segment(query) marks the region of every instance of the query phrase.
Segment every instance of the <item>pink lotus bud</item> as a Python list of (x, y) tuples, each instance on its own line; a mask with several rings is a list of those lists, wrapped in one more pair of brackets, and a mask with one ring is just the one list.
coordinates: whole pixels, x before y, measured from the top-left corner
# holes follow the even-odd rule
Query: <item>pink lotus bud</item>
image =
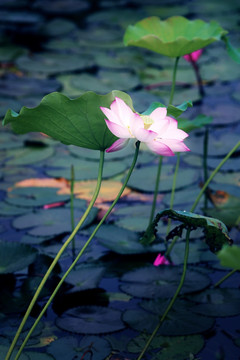
[(153, 263), (154, 266), (165, 265), (170, 265), (170, 262), (166, 259), (164, 255), (161, 255), (161, 253), (159, 253)]
[(64, 202), (55, 202), (57, 203), (48, 204), (43, 206), (43, 209), (48, 209), (62, 206), (63, 204), (64, 206)]
[(191, 61), (196, 62), (201, 55), (203, 51), (204, 50), (200, 49), (198, 50), (197, 50), (189, 54), (183, 56), (186, 61), (191, 62)]

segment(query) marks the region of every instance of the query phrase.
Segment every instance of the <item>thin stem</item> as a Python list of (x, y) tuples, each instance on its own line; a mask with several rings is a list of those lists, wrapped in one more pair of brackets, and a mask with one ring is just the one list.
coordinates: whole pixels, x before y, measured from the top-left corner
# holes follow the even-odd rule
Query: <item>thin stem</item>
[(173, 306), (181, 290), (184, 283), (185, 278), (187, 269), (187, 265), (189, 252), (189, 239), (191, 230), (189, 228), (187, 231), (186, 238), (185, 253), (184, 258), (183, 271), (180, 282), (176, 291), (171, 301), (170, 302), (161, 318), (159, 323), (154, 330), (150, 337), (141, 353), (137, 359), (137, 360), (141, 360), (159, 329), (166, 318), (169, 312)]
[(179, 58), (180, 57), (176, 57), (174, 66), (173, 73), (172, 83), (170, 96), (169, 105), (171, 105), (172, 104), (175, 90), (176, 78), (177, 69)]
[(156, 181), (155, 185), (154, 196), (152, 206), (149, 222), (149, 226), (152, 222), (154, 217), (156, 206), (157, 198), (159, 187), (161, 173), (162, 163), (163, 157), (161, 156), (160, 155), (159, 160), (157, 172)]
[(134, 168), (137, 160), (139, 149), (140, 144), (139, 140), (136, 144), (136, 149), (133, 161), (125, 180), (116, 198), (108, 210), (94, 230), (93, 232), (78, 254), (75, 260), (74, 261), (65, 273), (58, 284), (48, 301), (35, 321), (33, 325), (29, 331), (16, 356), (15, 360), (19, 359), (19, 357), (21, 353), (32, 333), (41, 319), (53, 299), (57, 293), (62, 284), (65, 280), (68, 275), (74, 267), (93, 238), (102, 224), (106, 219), (121, 196), (126, 186)]
[[(207, 162), (208, 150), (208, 144), (209, 132), (207, 127), (205, 128), (204, 139), (204, 145), (203, 160), (204, 178), (204, 182), (205, 184), (208, 178)], [(208, 201), (207, 194), (205, 191), (204, 208), (206, 209), (208, 205)]]
[[(12, 353), (21, 333), (24, 326), (37, 300), (47, 280), (62, 254), (77, 233), (83, 223), (87, 217), (94, 204), (97, 197), (99, 193), (101, 185), (103, 168), (104, 160), (104, 151), (100, 151), (100, 160), (99, 165), (98, 178), (96, 188), (93, 196), (90, 202), (88, 207), (77, 225), (74, 230), (66, 241), (61, 248), (52, 262), (49, 268), (44, 276), (35, 293), (32, 299), (24, 316), (15, 336), (13, 340), (6, 356), (4, 360), (9, 360)], [(20, 351), (19, 355), (22, 353)], [(19, 357), (17, 355), (16, 359)]]
[(190, 60), (194, 70), (196, 76), (198, 87), (198, 89), (200, 97), (204, 97), (205, 93), (204, 92), (203, 84), (199, 69), (198, 65), (197, 65), (196, 61), (194, 61), (190, 53), (189, 57), (190, 55)]
[[(162, 156), (160, 156), (158, 166), (157, 174), (155, 184), (154, 197), (152, 205), (151, 213), (150, 215), (149, 223), (150, 225), (153, 220), (153, 219), (156, 207), (156, 203), (158, 192), (160, 181), (161, 172), (162, 162)], [(172, 104), (173, 99), (174, 95), (176, 80), (177, 67), (178, 65), (179, 57), (176, 57), (173, 72), (172, 83), (170, 96), (169, 105)]]
[[(74, 167), (75, 166), (71, 165), (71, 182), (70, 195), (70, 199), (71, 217), (71, 226), (73, 232), (75, 227), (74, 218), (74, 186), (75, 178)], [(72, 256), (74, 261), (75, 255), (75, 249), (76, 251), (75, 242), (75, 236), (72, 240)]]
[[(180, 160), (180, 153), (177, 153), (177, 160), (174, 174), (172, 188), (170, 202), (170, 209), (172, 209), (173, 208), (175, 193), (177, 177), (179, 168)], [(168, 219), (167, 232), (167, 236), (169, 232), (170, 231), (171, 223), (171, 219)]]
[(231, 270), (227, 275), (226, 275), (219, 280), (214, 286), (214, 288), (218, 287), (226, 280), (231, 276), (239, 270), (236, 269)]
[(193, 212), (198, 204), (201, 198), (201, 197), (205, 191), (209, 184), (220, 169), (231, 156), (237, 149), (240, 145), (240, 140), (232, 149), (224, 158), (215, 169), (210, 176), (203, 186), (193, 205), (190, 210), (190, 212)]
[[(216, 168), (212, 173), (208, 179), (203, 186), (193, 205), (190, 210), (190, 212), (193, 212), (198, 204), (202, 196), (209, 184), (220, 169), (236, 150), (237, 150), (240, 145), (240, 140), (225, 157), (219, 164)], [(171, 244), (167, 250), (165, 254), (165, 256), (169, 256), (170, 253), (178, 238), (178, 236), (176, 236), (173, 240)]]

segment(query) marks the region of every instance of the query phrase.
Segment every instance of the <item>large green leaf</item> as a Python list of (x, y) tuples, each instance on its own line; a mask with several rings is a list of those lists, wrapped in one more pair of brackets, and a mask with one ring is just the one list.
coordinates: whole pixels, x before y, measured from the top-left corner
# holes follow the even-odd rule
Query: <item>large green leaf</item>
[(88, 92), (76, 99), (72, 100), (62, 94), (55, 92), (44, 97), (39, 105), (32, 109), (23, 107), (19, 114), (9, 109), (3, 121), (4, 125), (10, 123), (14, 131), (20, 134), (31, 132), (42, 132), (67, 145), (74, 145), (91, 149), (100, 150), (104, 150), (112, 145), (117, 138), (108, 130), (104, 120), (104, 115), (100, 109), (100, 106), (109, 107), (114, 100), (116, 96), (120, 97), (130, 106), (132, 106), (131, 98), (125, 93), (118, 91), (113, 91), (106, 95), (99, 95), (93, 92)]
[(192, 21), (180, 16), (173, 16), (164, 21), (157, 17), (151, 17), (143, 19), (134, 25), (129, 26), (126, 31), (124, 37), (124, 41), (125, 45), (130, 45), (143, 47), (155, 52), (171, 57), (177, 57), (185, 55), (202, 48), (217, 40), (221, 40), (221, 37), (228, 32), (219, 26), (217, 22), (213, 21), (207, 23), (201, 20), (196, 20)]

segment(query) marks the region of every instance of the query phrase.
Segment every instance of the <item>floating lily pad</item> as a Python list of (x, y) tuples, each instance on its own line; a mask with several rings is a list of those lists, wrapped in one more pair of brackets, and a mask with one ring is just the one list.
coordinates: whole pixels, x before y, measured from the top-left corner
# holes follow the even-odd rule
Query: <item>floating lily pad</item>
[(0, 135), (0, 150), (7, 149), (18, 148), (20, 148), (24, 145), (23, 144), (24, 139), (23, 139), (19, 136), (17, 136), (11, 133), (7, 132), (2, 132)]
[(0, 60), (2, 62), (11, 62), (13, 61), (19, 56), (27, 53), (27, 49), (17, 45), (11, 44), (7, 45), (7, 44), (5, 45), (1, 45), (1, 49)]
[[(72, 146), (69, 146), (70, 154), (72, 154), (75, 156), (82, 158), (94, 160), (99, 161), (100, 157), (100, 153), (90, 149), (86, 149), (74, 146), (70, 145)], [(133, 155), (135, 150), (133, 146), (129, 146), (129, 145), (118, 151), (109, 153), (105, 153), (105, 162), (109, 160), (122, 159), (131, 156), (133, 159)]]
[(45, 35), (50, 37), (61, 36), (65, 35), (77, 29), (76, 24), (73, 22), (69, 20), (61, 18), (55, 18), (47, 23), (43, 28), (43, 33), (44, 31)]
[[(175, 266), (166, 266), (156, 267), (152, 267), (140, 268), (140, 269), (126, 273), (121, 279), (122, 282), (121, 289), (128, 294), (138, 297), (146, 298), (151, 299), (159, 297), (168, 298), (174, 295), (180, 280), (182, 272), (182, 268)], [(210, 280), (208, 276), (204, 275), (199, 272), (188, 270), (186, 277), (181, 293), (187, 293), (202, 290), (210, 284)]]
[[(156, 335), (149, 346), (149, 350), (155, 349), (157, 352), (151, 359), (157, 360), (161, 359), (162, 360), (184, 360), (188, 358), (189, 354), (196, 354), (203, 348), (204, 344), (204, 338), (200, 335), (185, 336), (173, 337), (168, 337), (164, 336)], [(133, 339), (129, 342), (127, 347), (129, 352), (136, 353), (141, 353), (141, 352), (148, 340), (149, 335), (145, 334), (141, 334)]]
[[(194, 313), (189, 311), (189, 302), (178, 301), (174, 307), (170, 311), (167, 317), (158, 331), (159, 334), (166, 336), (188, 335), (200, 333), (210, 329), (214, 324), (214, 319)], [(152, 333), (158, 324), (160, 319), (170, 300), (164, 300), (160, 299), (149, 302), (142, 302), (140, 306), (149, 311), (141, 310), (128, 310), (124, 312), (123, 319), (129, 326), (135, 330), (143, 332)]]
[[(149, 166), (135, 169), (127, 185), (131, 188), (145, 192), (154, 192), (155, 185), (155, 181), (157, 170), (157, 166)], [(176, 190), (181, 188), (186, 187), (196, 182), (197, 178), (198, 178), (198, 174), (195, 170), (191, 169), (181, 169), (178, 175), (176, 185)], [(172, 183), (173, 177), (174, 167), (170, 165), (165, 165), (162, 169), (160, 182), (159, 187), (159, 192), (166, 192), (171, 191), (172, 187)]]
[(53, 79), (43, 79), (31, 78), (23, 76), (20, 77), (13, 74), (10, 74), (1, 79), (0, 80), (0, 94), (5, 96), (16, 97), (20, 98), (20, 97), (32, 95), (37, 94), (43, 95), (51, 92), (59, 90), (61, 86), (59, 82)]
[(14, 108), (18, 111), (21, 107), (21, 106), (20, 102), (16, 100), (11, 100), (13, 99), (5, 97), (1, 97), (0, 100), (0, 116), (3, 117), (9, 108)]
[(74, 285), (76, 290), (80, 290), (93, 289), (97, 287), (100, 281), (101, 280), (105, 270), (104, 267), (82, 266), (81, 267), (73, 271), (69, 274), (66, 281), (72, 285)]
[(60, 0), (50, 1), (52, 0), (38, 0), (34, 2), (33, 8), (42, 11), (42, 12), (56, 15), (57, 14), (64, 16), (66, 16), (66, 14), (71, 14), (73, 15), (80, 14), (84, 11), (88, 10), (90, 5), (87, 1), (81, 0), (70, 0), (66, 3)]
[(120, 254), (139, 254), (141, 253), (163, 251), (164, 249), (164, 245), (160, 244), (152, 246), (147, 247), (142, 245), (139, 241), (141, 236), (135, 232), (112, 225), (102, 225), (97, 234), (98, 239), (99, 237), (99, 242), (104, 246), (113, 251)]
[(0, 201), (0, 215), (3, 216), (12, 216), (21, 215), (26, 213), (30, 210), (23, 207), (13, 206), (6, 203), (2, 201), (1, 203)]
[[(115, 219), (115, 224), (120, 227), (133, 231), (139, 231), (137, 232), (145, 231), (147, 227), (149, 224), (149, 219), (151, 211), (152, 206), (151, 205), (143, 204), (145, 205), (140, 205), (130, 206), (124, 207), (117, 210), (116, 209), (114, 213), (117, 217), (116, 221)], [(158, 205), (157, 210), (163, 209), (163, 205)]]
[(50, 75), (84, 69), (92, 65), (92, 58), (87, 55), (83, 55), (79, 56), (74, 54), (58, 54), (49, 52), (47, 53), (35, 54), (35, 55), (19, 57), (16, 61), (16, 63), (20, 70), (30, 73), (40, 73)]
[(118, 89), (124, 91), (128, 91), (133, 89), (139, 85), (139, 81), (138, 76), (133, 73), (129, 71), (124, 71), (100, 70), (97, 75), (93, 75), (85, 73), (81, 74), (70, 75), (64, 76), (59, 76), (58, 79), (64, 86), (63, 93), (69, 96), (78, 96), (86, 91), (94, 91), (100, 94), (104, 94), (108, 92), (112, 91), (112, 89)]
[(102, 307), (92, 306), (82, 306), (77, 308), (72, 309), (64, 313), (64, 315), (56, 320), (56, 325), (61, 329), (80, 334), (101, 334), (118, 331), (124, 329), (125, 326), (121, 319), (121, 311), (115, 309)]
[[(58, 158), (53, 158), (53, 160), (49, 162), (50, 166), (51, 166), (51, 170), (45, 170), (46, 174), (52, 177), (58, 178), (63, 177), (69, 180), (71, 179), (71, 165), (75, 166), (74, 167), (74, 174), (75, 180), (88, 180), (97, 179), (98, 175), (98, 169), (99, 165), (98, 162), (79, 159), (73, 157), (67, 156), (62, 156)], [(122, 161), (118, 161), (114, 160), (116, 161), (111, 161), (105, 162), (103, 170), (103, 179), (106, 179), (122, 173), (127, 169), (127, 164)], [(53, 169), (56, 167), (58, 169)]]
[(123, 99), (128, 105), (132, 106), (131, 98), (127, 94), (117, 91), (113, 91), (105, 96), (98, 95), (92, 92), (88, 92), (73, 101), (60, 93), (52, 93), (44, 97), (39, 106), (33, 109), (23, 107), (19, 114), (13, 111), (9, 110), (4, 119), (4, 125), (11, 123), (13, 130), (19, 133), (38, 132), (42, 132), (68, 145), (73, 145), (98, 150), (104, 150), (112, 145), (117, 138), (108, 130), (104, 119), (104, 115), (100, 109), (100, 106), (109, 107), (115, 98), (117, 96)]
[[(41, 236), (46, 236), (57, 235), (66, 232), (71, 232), (70, 209), (51, 209), (47, 210), (39, 210), (34, 213), (29, 214), (21, 216), (17, 218), (13, 221), (13, 226), (17, 229), (28, 229), (27, 233), (30, 235)], [(98, 213), (98, 209), (93, 208), (87, 218), (84, 222), (83, 227), (88, 226), (94, 219)], [(77, 209), (74, 213), (75, 224), (77, 224), (81, 218), (84, 212)]]
[(203, 292), (197, 295), (191, 295), (191, 301), (198, 303), (192, 307), (192, 311), (202, 314), (206, 316), (219, 317), (225, 317), (238, 315), (240, 312), (239, 300), (240, 298), (239, 290), (237, 289), (226, 288), (222, 289), (216, 288), (218, 289), (208, 289)]
[(103, 360), (107, 358), (111, 351), (111, 347), (107, 340), (96, 336), (85, 336), (79, 341), (76, 337), (70, 336), (62, 337), (48, 345), (48, 352), (53, 355), (55, 359), (67, 360), (72, 359), (76, 359), (86, 355), (86, 351), (89, 350), (94, 357), (94, 360)]
[(6, 242), (0, 241), (0, 273), (5, 274), (15, 272), (21, 270), (26, 267), (30, 265), (36, 258), (38, 251), (29, 245), (25, 245), (13, 242)]
[(8, 194), (6, 201), (10, 204), (24, 207), (41, 206), (58, 202), (63, 202), (69, 200), (69, 195), (58, 195), (57, 192), (58, 189), (54, 188), (29, 187), (18, 187), (20, 188), (15, 188), (10, 192)]
[[(1, 355), (5, 357), (6, 356), (9, 349), (9, 346), (5, 345), (0, 345), (0, 351)], [(19, 358), (19, 360), (29, 360), (29, 359), (28, 355), (27, 355), (23, 353), (22, 353)], [(13, 356), (16, 356), (18, 351), (16, 350), (13, 351)]]
[(128, 26), (124, 36), (124, 41), (125, 45), (130, 45), (147, 48), (152, 51), (171, 57), (179, 57), (202, 48), (217, 40), (221, 40), (221, 37), (227, 33), (227, 32), (219, 26), (217, 22), (213, 21), (207, 23), (201, 20), (196, 20), (192, 21), (180, 16), (173, 16), (164, 21), (155, 16), (144, 19), (133, 25)]
[(8, 150), (7, 153), (7, 157), (10, 159), (5, 163), (8, 165), (28, 165), (37, 163), (50, 157), (54, 154), (54, 149), (51, 147), (40, 148), (34, 147), (25, 147), (25, 148), (14, 150)]
[[(197, 241), (191, 242), (189, 249), (189, 256), (188, 263), (192, 263), (193, 264), (198, 263), (204, 261), (208, 261), (212, 260), (215, 261), (217, 260), (216, 255), (212, 254), (209, 250), (208, 246), (205, 244), (203, 240), (199, 240)], [(177, 265), (183, 264), (184, 260), (184, 255), (185, 243), (182, 242), (180, 243), (175, 244), (171, 252), (171, 259), (174, 264)]]
[(96, 53), (95, 57), (95, 61), (97, 65), (103, 67), (103, 68), (118, 69), (131, 69), (135, 70), (139, 68), (142, 68), (146, 66), (146, 62), (143, 56), (139, 52), (135, 51), (128, 51), (131, 49), (121, 49), (121, 50), (109, 53), (105, 53), (102, 51), (98, 53)]

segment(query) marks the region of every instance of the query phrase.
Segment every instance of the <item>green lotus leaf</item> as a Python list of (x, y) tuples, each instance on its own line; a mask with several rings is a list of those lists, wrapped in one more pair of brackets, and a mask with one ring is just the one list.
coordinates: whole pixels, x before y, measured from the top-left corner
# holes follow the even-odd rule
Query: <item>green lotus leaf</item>
[(10, 123), (14, 132), (21, 134), (32, 132), (42, 132), (63, 143), (69, 145), (74, 145), (90, 149), (99, 150), (104, 150), (112, 145), (117, 138), (108, 130), (104, 120), (104, 115), (100, 109), (100, 106), (109, 107), (114, 100), (116, 96), (121, 98), (132, 108), (132, 102), (130, 96), (123, 92), (117, 91), (113, 91), (106, 95), (99, 95), (93, 92), (87, 92), (81, 96), (73, 100), (58, 92), (51, 93), (44, 97), (39, 105), (33, 109), (23, 107), (19, 114), (9, 109), (3, 121), (3, 125)]
[(227, 31), (220, 27), (218, 23), (214, 21), (207, 23), (201, 20), (196, 20), (192, 21), (180, 16), (171, 17), (164, 21), (159, 18), (154, 16), (142, 20), (133, 25), (128, 26), (124, 36), (124, 44), (147, 48), (148, 49), (166, 56), (173, 57), (179, 57), (205, 47), (215, 41), (220, 40), (223, 36), (227, 34)]

